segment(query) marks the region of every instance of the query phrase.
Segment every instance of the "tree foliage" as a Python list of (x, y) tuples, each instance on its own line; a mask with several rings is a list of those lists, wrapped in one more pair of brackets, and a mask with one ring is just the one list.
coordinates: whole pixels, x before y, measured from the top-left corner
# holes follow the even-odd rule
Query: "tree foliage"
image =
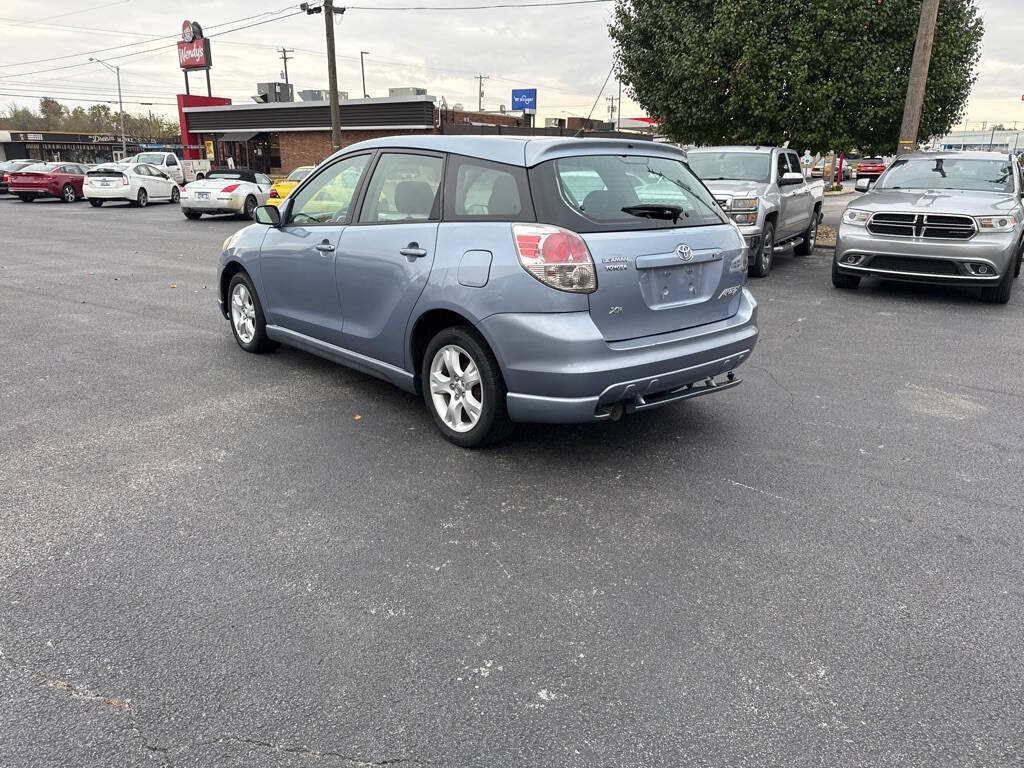
[[(617, 69), (631, 96), (661, 122), (666, 134), (679, 141), (708, 145), (728, 143), (779, 144), (788, 140), (795, 149), (855, 148), (868, 153), (892, 153), (896, 150), (922, 0), (617, 0), (610, 32), (616, 47)], [(961, 117), (976, 76), (983, 26), (974, 0), (941, 0), (919, 137), (946, 134)]]
[[(71, 109), (51, 98), (41, 98), (39, 104), (38, 112), (12, 104), (0, 112), (0, 129), (9, 130), (52, 131), (64, 131), (87, 134), (120, 135), (120, 124), (117, 110), (104, 103), (93, 104), (86, 108), (78, 106)], [(169, 120), (162, 115), (146, 114), (133, 114), (125, 112), (124, 120), (126, 134), (133, 137), (164, 138), (178, 136), (179, 127), (176, 121)]]

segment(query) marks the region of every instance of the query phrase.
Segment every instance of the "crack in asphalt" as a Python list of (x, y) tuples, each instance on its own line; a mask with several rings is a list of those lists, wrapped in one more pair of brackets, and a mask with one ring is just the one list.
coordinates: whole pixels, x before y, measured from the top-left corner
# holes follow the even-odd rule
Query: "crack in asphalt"
[[(263, 740), (247, 737), (228, 735), (224, 735), (215, 739), (211, 739), (173, 748), (173, 752), (227, 742), (231, 742), (253, 746), (284, 753), (307, 757), (324, 758), (333, 758), (357, 766), (371, 767), (404, 764), (429, 765), (429, 763), (414, 757), (404, 757), (384, 758), (377, 760), (348, 755), (332, 750), (317, 750), (306, 747), (283, 745)], [(170, 748), (157, 748), (161, 751), (171, 751)]]

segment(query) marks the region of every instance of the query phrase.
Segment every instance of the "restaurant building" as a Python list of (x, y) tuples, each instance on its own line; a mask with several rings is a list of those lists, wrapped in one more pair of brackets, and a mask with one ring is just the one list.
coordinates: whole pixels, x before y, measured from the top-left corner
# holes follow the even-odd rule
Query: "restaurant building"
[[(14, 131), (0, 130), (0, 161), (19, 159), (96, 164), (122, 158), (122, 144), (120, 136), (108, 134), (84, 134), (54, 131)], [(128, 155), (151, 149), (180, 152), (182, 148), (178, 137), (156, 138), (127, 137), (126, 142)]]

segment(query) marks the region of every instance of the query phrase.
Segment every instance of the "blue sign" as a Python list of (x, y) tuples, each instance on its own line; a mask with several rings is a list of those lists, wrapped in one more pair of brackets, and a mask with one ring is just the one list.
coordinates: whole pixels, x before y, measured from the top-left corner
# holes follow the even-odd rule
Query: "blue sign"
[(513, 89), (511, 99), (511, 110), (515, 111), (522, 110), (537, 110), (537, 88), (532, 89)]

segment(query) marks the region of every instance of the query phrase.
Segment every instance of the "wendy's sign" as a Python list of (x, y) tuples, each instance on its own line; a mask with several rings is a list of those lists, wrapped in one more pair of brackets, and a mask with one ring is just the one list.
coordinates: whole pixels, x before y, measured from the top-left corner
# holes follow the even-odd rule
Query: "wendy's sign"
[(177, 43), (179, 63), (180, 68), (184, 70), (203, 69), (209, 69), (212, 65), (212, 59), (209, 40), (203, 36), (202, 29), (198, 23), (185, 20), (182, 26), (182, 40)]

